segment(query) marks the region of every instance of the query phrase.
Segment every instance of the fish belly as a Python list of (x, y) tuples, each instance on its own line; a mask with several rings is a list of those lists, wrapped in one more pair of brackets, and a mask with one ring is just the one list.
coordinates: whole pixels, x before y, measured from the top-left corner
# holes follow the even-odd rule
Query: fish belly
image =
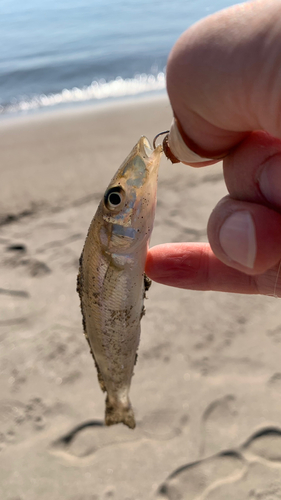
[[(85, 334), (88, 340), (97, 367), (99, 381), (102, 389), (107, 392), (105, 423), (109, 425), (121, 422), (131, 428), (135, 428), (135, 420), (128, 394), (133, 373), (140, 336), (140, 321), (143, 309), (144, 289), (144, 281), (142, 269), (138, 260), (130, 258), (128, 264), (121, 267), (115, 266), (113, 259), (110, 256), (93, 261), (84, 258), (84, 266), (88, 261), (87, 276), (87, 287), (83, 278), (84, 285), (80, 294), (84, 323)], [(84, 275), (86, 270), (82, 268), (79, 274)]]

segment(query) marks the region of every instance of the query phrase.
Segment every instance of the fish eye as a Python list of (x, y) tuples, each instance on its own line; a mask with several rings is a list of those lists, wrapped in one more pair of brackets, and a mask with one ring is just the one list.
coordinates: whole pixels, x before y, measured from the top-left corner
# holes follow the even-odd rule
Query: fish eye
[(104, 201), (107, 208), (113, 210), (119, 207), (121, 204), (123, 200), (124, 192), (121, 186), (117, 186), (108, 190), (104, 197)]

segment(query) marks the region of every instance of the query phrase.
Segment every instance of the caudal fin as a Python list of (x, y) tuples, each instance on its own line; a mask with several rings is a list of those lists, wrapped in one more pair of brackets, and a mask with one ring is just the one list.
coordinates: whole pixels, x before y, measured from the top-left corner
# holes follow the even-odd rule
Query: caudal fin
[(107, 396), (106, 403), (105, 422), (107, 426), (113, 425), (118, 423), (122, 423), (126, 425), (131, 429), (135, 428), (136, 425), (133, 410), (130, 404), (129, 399), (127, 404), (125, 405), (117, 401), (110, 402)]

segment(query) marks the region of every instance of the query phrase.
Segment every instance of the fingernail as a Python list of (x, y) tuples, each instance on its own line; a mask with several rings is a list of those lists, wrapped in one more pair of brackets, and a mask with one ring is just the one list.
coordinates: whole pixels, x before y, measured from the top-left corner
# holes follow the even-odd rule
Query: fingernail
[(185, 163), (201, 163), (207, 161), (213, 161), (212, 159), (203, 157), (198, 154), (191, 149), (187, 145), (182, 136), (177, 124), (178, 123), (174, 118), (170, 127), (169, 138), (169, 146), (171, 151), (176, 158), (181, 161)]
[(260, 172), (258, 180), (261, 192), (268, 201), (273, 204), (281, 206), (281, 154), (276, 154), (267, 161)]
[(253, 270), (256, 256), (256, 243), (255, 226), (251, 214), (247, 211), (238, 211), (229, 216), (225, 221), (220, 230), (219, 237), (221, 246), (225, 253), (231, 260)]

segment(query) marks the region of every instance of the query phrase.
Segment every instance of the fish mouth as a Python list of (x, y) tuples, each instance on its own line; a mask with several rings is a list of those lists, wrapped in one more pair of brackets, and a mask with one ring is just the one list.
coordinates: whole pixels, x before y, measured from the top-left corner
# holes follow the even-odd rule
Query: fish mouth
[(153, 153), (153, 149), (147, 137), (143, 136), (142, 136), (138, 142), (138, 149), (140, 154), (146, 158), (150, 158)]
[(160, 160), (163, 149), (162, 145), (157, 146), (154, 150), (146, 136), (142, 136), (139, 140), (137, 144), (137, 150), (139, 155), (146, 161), (147, 161), (147, 166), (150, 170), (154, 170), (157, 166), (157, 171), (158, 169)]

